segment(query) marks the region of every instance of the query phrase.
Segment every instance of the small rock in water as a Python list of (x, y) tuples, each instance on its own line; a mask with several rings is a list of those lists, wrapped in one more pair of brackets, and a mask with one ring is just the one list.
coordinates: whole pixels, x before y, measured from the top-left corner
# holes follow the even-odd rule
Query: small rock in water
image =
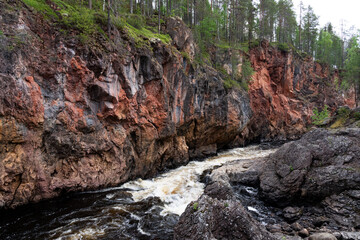
[(337, 240), (337, 238), (333, 235), (329, 233), (318, 233), (311, 235), (309, 238), (309, 240)]
[(292, 224), (291, 225), (292, 229), (296, 231), (301, 231), (299, 230), (303, 229), (303, 226), (297, 222), (296, 222)]
[(309, 231), (306, 229), (304, 228), (298, 232), (298, 234), (299, 236), (304, 238), (309, 236)]

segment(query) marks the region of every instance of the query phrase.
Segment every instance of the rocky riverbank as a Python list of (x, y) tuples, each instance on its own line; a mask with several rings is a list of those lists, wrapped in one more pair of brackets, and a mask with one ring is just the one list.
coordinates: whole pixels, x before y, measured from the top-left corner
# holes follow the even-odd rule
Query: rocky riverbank
[(227, 164), (213, 171), (209, 176), (210, 180), (204, 193), (198, 201), (190, 203), (185, 212), (181, 217), (175, 231), (176, 239), (201, 239), (201, 235), (207, 236), (207, 239), (286, 239), (360, 239), (360, 128), (346, 128), (339, 130), (316, 129), (304, 135), (300, 140), (287, 143), (269, 157), (252, 161)]

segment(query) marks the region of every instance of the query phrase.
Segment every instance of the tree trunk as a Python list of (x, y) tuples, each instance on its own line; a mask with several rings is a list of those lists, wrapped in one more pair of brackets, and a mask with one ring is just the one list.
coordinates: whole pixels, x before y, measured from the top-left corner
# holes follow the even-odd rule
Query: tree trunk
[(356, 83), (354, 85), (355, 95), (354, 93), (355, 97), (354, 95), (355, 99), (355, 107), (357, 108), (359, 106), (358, 103), (358, 99), (359, 89), (360, 91), (359, 86), (360, 88), (359, 84), (360, 86), (360, 80), (359, 78), (359, 83), (354, 82)]
[(107, 23), (108, 27), (108, 36), (110, 40), (111, 34), (111, 18), (110, 14), (111, 10), (111, 0), (108, 0), (108, 25)]
[(161, 0), (158, 0), (158, 33), (160, 34), (161, 27), (160, 22), (161, 7)]
[(92, 0), (89, 0), (89, 9), (92, 9)]
[(130, 13), (133, 14), (133, 0), (130, 0)]

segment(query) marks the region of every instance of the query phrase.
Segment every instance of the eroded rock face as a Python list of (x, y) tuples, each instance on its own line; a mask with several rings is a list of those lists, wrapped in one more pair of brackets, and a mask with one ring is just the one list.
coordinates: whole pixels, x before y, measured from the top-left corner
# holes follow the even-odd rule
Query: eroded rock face
[[(0, 7), (2, 26), (0, 62), (0, 208), (12, 207), (56, 196), (63, 192), (83, 190), (115, 185), (137, 177), (150, 177), (162, 170), (187, 163), (190, 158), (198, 158), (213, 154), (220, 148), (231, 142), (242, 130), (252, 117), (247, 93), (239, 90), (226, 90), (217, 72), (209, 67), (193, 68), (186, 58), (182, 57), (180, 51), (186, 52), (191, 59), (195, 51), (191, 31), (178, 19), (172, 17), (164, 28), (174, 40), (173, 46), (165, 45), (155, 38), (148, 41), (152, 48), (138, 49), (125, 34), (114, 30), (114, 47), (98, 42), (105, 51), (89, 49), (74, 38), (68, 39), (60, 34), (41, 17), (23, 7), (16, 13), (14, 8)], [(26, 36), (26, 41), (19, 45), (13, 45), (11, 36)]]
[(162, 44), (159, 39), (148, 39), (149, 46), (140, 50), (124, 32), (113, 29), (112, 44), (99, 40), (91, 49), (75, 38), (63, 35), (40, 16), (25, 7), (6, 7), (5, 4), (23, 4), (19, 0), (8, 3), (0, 3), (1, 23), (0, 50), (0, 207), (15, 207), (22, 204), (56, 196), (63, 192), (83, 190), (115, 185), (137, 177), (149, 177), (165, 169), (185, 164), (192, 158), (200, 158), (215, 154), (217, 150), (226, 146), (237, 146), (255, 138), (269, 139), (276, 136), (297, 137), (304, 132), (313, 104), (303, 103), (301, 96), (331, 105), (326, 99), (333, 99), (334, 104), (343, 105), (343, 99), (322, 91), (320, 80), (327, 77), (319, 65), (304, 64), (290, 54), (284, 54), (266, 45), (251, 51), (250, 56), (256, 71), (253, 82), (250, 86), (250, 95), (240, 89), (225, 89), (220, 74), (210, 66), (204, 66), (194, 69), (190, 61), (194, 59), (196, 49), (191, 32), (179, 18), (170, 18), (162, 27), (173, 39), (172, 46)]
[(303, 58), (292, 52), (284, 52), (274, 47), (270, 46), (268, 42), (262, 41), (260, 46), (250, 50), (250, 58), (255, 71), (252, 81), (249, 86), (249, 95), (252, 109), (254, 113), (251, 122), (248, 135), (251, 138), (270, 139), (296, 139), (306, 132), (306, 127), (311, 121), (312, 111), (314, 107), (321, 109), (326, 103), (332, 112), (339, 106), (347, 105), (351, 107), (355, 106), (353, 91), (341, 93), (333, 87), (339, 83), (338, 71), (330, 75), (328, 68), (314, 61), (309, 57)]

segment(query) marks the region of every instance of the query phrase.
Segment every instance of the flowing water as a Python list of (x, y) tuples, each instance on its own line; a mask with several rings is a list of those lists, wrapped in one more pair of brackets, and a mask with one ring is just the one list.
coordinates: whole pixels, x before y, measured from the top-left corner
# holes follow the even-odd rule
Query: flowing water
[(128, 182), (118, 187), (95, 191), (72, 194), (62, 198), (22, 207), (13, 211), (0, 212), (0, 239), (113, 239), (172, 239), (173, 233), (173, 228), (188, 204), (198, 198), (203, 192), (205, 184), (199, 180), (204, 171), (230, 161), (262, 157), (271, 153), (275, 149), (260, 145), (238, 148), (223, 152), (214, 157), (209, 158), (203, 161), (193, 161), (186, 165), (160, 175), (152, 179), (144, 180), (140, 179)]

